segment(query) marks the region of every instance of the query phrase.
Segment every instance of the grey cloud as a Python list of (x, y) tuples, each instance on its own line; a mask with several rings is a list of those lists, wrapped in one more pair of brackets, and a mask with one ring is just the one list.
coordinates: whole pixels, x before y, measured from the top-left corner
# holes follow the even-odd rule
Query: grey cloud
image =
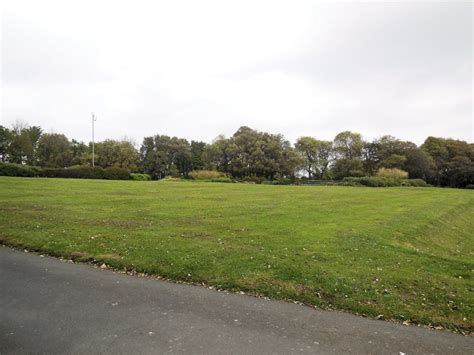
[(92, 83), (112, 80), (112, 75), (98, 62), (100, 50), (95, 44), (69, 36), (67, 33), (63, 33), (61, 28), (45, 28), (16, 14), (7, 11), (3, 14), (2, 23), (2, 84), (27, 85), (48, 85), (60, 83), (66, 84), (79, 82)]
[[(118, 15), (107, 6), (97, 9), (93, 19), (84, 21), (84, 31), (78, 21), (67, 22), (72, 13), (58, 12), (49, 27), (45, 13), (27, 18), (19, 9), (4, 13), (2, 53), (3, 67), (3, 105), (0, 122), (7, 125), (17, 117), (86, 141), (89, 137), (89, 116), (92, 109), (98, 113), (98, 139), (131, 136), (138, 142), (146, 135), (160, 133), (210, 141), (219, 133), (230, 134), (241, 125), (283, 134), (292, 140), (305, 133), (329, 140), (340, 130), (351, 129), (360, 132), (369, 138), (382, 134), (390, 134), (419, 143), (428, 135), (448, 136), (472, 141), (472, 3), (427, 2), (417, 3), (324, 3), (303, 2), (295, 9), (290, 2), (261, 4), (256, 8), (246, 2), (227, 10), (225, 6), (204, 2), (187, 14), (180, 7), (151, 3), (136, 5), (127, 2), (117, 5)], [(66, 17), (57, 23), (58, 16)]]

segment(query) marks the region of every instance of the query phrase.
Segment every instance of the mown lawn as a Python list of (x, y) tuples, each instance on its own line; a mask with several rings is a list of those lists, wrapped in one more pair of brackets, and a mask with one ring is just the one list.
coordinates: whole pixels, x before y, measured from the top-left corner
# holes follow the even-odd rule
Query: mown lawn
[(0, 241), (6, 244), (83, 260), (93, 260), (118, 268), (126, 268), (175, 279), (205, 283), (223, 288), (249, 291), (277, 298), (291, 299), (325, 308), (330, 307), (383, 318), (442, 326), (472, 332), (474, 305), (474, 191), (432, 188), (383, 188), (282, 186), (185, 182), (148, 182), (0, 177)]

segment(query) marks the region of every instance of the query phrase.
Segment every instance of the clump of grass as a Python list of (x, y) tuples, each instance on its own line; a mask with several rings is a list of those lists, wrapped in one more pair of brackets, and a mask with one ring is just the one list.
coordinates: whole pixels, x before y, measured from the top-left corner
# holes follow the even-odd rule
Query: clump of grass
[(377, 172), (376, 176), (383, 178), (401, 179), (405, 179), (408, 178), (408, 172), (405, 171), (397, 168), (380, 168)]
[(194, 170), (189, 173), (189, 177), (196, 180), (208, 180), (221, 178), (226, 176), (225, 174), (214, 170)]
[(130, 176), (131, 179), (137, 181), (149, 181), (151, 180), (151, 176), (149, 174), (137, 173), (131, 173)]

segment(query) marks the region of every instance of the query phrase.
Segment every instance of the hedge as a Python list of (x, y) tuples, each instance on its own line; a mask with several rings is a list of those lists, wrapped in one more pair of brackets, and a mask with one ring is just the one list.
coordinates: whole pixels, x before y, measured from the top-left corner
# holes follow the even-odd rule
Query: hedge
[(118, 167), (111, 167), (104, 169), (102, 167), (82, 166), (75, 166), (64, 168), (42, 168), (10, 163), (0, 163), (0, 176), (34, 177), (63, 178), (74, 178), (93, 179), (128, 180), (131, 178), (129, 170)]
[(428, 184), (422, 179), (404, 179), (406, 180), (402, 180), (401, 186), (405, 186), (420, 187), (425, 187), (432, 186)]
[(214, 178), (209, 180), (210, 182), (227, 183), (234, 183), (235, 181), (229, 177), (221, 177), (217, 178)]
[(408, 172), (405, 171), (397, 168), (380, 168), (377, 172), (376, 176), (383, 178), (387, 178), (404, 179), (408, 178)]
[(393, 178), (371, 177), (345, 177), (340, 184), (344, 186), (357, 186), (380, 187), (392, 187), (401, 186), (424, 187), (432, 186), (428, 184), (422, 179), (399, 179)]
[(42, 169), (41, 176), (45, 177), (56, 178), (74, 178), (97, 179), (101, 179), (105, 178), (105, 171), (102, 167), (80, 166), (72, 166), (74, 167), (62, 168), (46, 168)]
[(109, 167), (104, 170), (104, 179), (115, 180), (129, 180), (130, 178), (130, 172), (128, 169), (117, 167)]
[(239, 182), (248, 183), (261, 184), (267, 180), (263, 177), (253, 176), (245, 176), (245, 177), (237, 179)]
[(197, 180), (203, 180), (216, 179), (227, 176), (225, 174), (217, 171), (211, 170), (194, 170), (189, 173), (189, 177), (192, 179)]
[(131, 173), (130, 176), (131, 179), (137, 181), (149, 181), (151, 180), (151, 176), (149, 174), (137, 173)]
[(80, 178), (93, 179), (100, 179), (104, 178), (104, 169), (101, 167), (93, 166), (95, 167), (89, 166), (74, 166), (66, 169), (71, 170), (75, 170), (79, 172), (80, 174)]
[(40, 168), (23, 165), (10, 163), (6, 163), (0, 162), (0, 176), (7, 176), (30, 177), (36, 177), (40, 175), (41, 170)]

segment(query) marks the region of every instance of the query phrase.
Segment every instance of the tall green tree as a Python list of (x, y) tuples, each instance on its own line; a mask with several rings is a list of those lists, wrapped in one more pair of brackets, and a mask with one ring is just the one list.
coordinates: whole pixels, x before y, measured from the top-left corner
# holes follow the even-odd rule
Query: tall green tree
[(25, 128), (22, 134), (24, 134), (28, 137), (29, 143), (28, 153), (26, 159), (26, 163), (30, 165), (36, 165), (38, 159), (37, 155), (39, 140), (43, 132), (42, 131), (41, 127), (37, 126), (30, 126), (26, 128)]
[(331, 157), (332, 151), (332, 143), (330, 142), (318, 140), (312, 137), (300, 137), (295, 144), (295, 149), (299, 156), (301, 164), (300, 167), (304, 169), (308, 174), (308, 178), (312, 179), (312, 178), (316, 177), (320, 179), (324, 179), (327, 172)]
[(320, 175), (319, 178), (322, 179), (328, 179), (328, 174), (329, 166), (331, 162), (333, 154), (333, 149), (332, 142), (328, 141), (320, 140), (318, 142), (318, 158), (317, 165), (318, 171)]
[(23, 131), (19, 132), (14, 131), (13, 135), (12, 140), (8, 148), (8, 154), (10, 163), (22, 164), (26, 163), (29, 156), (33, 155), (33, 151), (30, 139), (27, 133)]
[(72, 165), (86, 165), (90, 163), (88, 162), (92, 160), (89, 147), (83, 142), (80, 142), (74, 139), (71, 140), (70, 148), (72, 156), (72, 162), (71, 160)]
[(170, 149), (173, 153), (173, 158), (170, 164), (176, 166), (178, 172), (178, 176), (187, 177), (189, 173), (192, 169), (192, 157), (191, 148), (189, 143), (186, 139), (182, 138), (173, 137), (171, 140), (171, 144)]
[(61, 168), (71, 166), (72, 162), (72, 158), (71, 145), (68, 139), (65, 135), (61, 134), (51, 133), (44, 133), (40, 138), (38, 144), (38, 153), (37, 151), (39, 165), (45, 167), (50, 167)]
[(205, 142), (197, 141), (191, 141), (190, 147), (191, 157), (191, 162), (192, 170), (201, 170), (205, 168), (205, 164), (203, 156), (206, 145), (206, 143)]
[(366, 175), (371, 176), (375, 174), (378, 170), (381, 158), (380, 157), (380, 144), (376, 141), (371, 142), (365, 142), (362, 151), (362, 157), (363, 170)]
[(385, 168), (392, 168), (403, 169), (406, 161), (407, 159), (405, 155), (399, 154), (392, 154), (385, 159), (380, 162), (379, 166)]
[(404, 170), (406, 169), (407, 155), (412, 151), (419, 148), (414, 143), (406, 141), (402, 141), (390, 135), (386, 135), (374, 141), (377, 144), (379, 161), (378, 167), (391, 168), (396, 168)]
[(20, 121), (16, 121), (12, 126), (12, 130), (7, 130), (3, 127), (3, 139), (6, 139), (3, 146), (4, 152), (1, 157), (6, 160), (7, 155), (9, 162), (20, 164), (37, 165), (37, 155), (38, 143), (42, 133), (41, 127), (37, 126), (29, 126), (26, 122)]
[(295, 144), (296, 151), (300, 157), (301, 167), (308, 175), (308, 179), (313, 179), (316, 172), (316, 167), (318, 159), (318, 140), (312, 137), (306, 136), (298, 138)]
[(203, 154), (203, 159), (206, 169), (214, 169), (226, 173), (230, 173), (230, 164), (234, 158), (237, 148), (231, 140), (226, 138), (222, 135), (220, 135), (210, 144), (205, 147)]
[(259, 176), (263, 175), (263, 158), (264, 154), (262, 148), (263, 140), (258, 142), (261, 137), (259, 136), (259, 132), (248, 127), (244, 126), (238, 129), (230, 139), (231, 147), (234, 146), (234, 156), (230, 163), (230, 168), (232, 175), (238, 177), (255, 176)]
[(143, 171), (149, 174), (155, 179), (161, 179), (168, 175), (181, 176), (185, 177), (192, 169), (192, 157), (190, 143), (185, 139), (163, 135), (156, 135), (152, 137), (145, 137), (140, 150), (141, 163)]
[(203, 156), (206, 167), (228, 173), (237, 178), (254, 177), (273, 179), (279, 177), (285, 177), (294, 176), (295, 170), (298, 165), (298, 157), (291, 145), (282, 135), (275, 135), (254, 130), (248, 127), (243, 126), (238, 129), (231, 138), (227, 138), (220, 136), (211, 144), (207, 145), (204, 151)]
[(31, 136), (29, 130), (29, 125), (23, 121), (18, 120), (12, 125), (12, 129), (10, 130), (11, 136), (11, 141), (8, 147), (7, 153), (9, 157), (9, 162), (20, 164), (31, 163), (32, 158), (34, 154), (34, 149)]
[(364, 146), (364, 143), (360, 134), (349, 131), (344, 131), (336, 135), (333, 142), (333, 147), (337, 158), (350, 160), (353, 159), (360, 159), (362, 154), (362, 150)]
[(298, 157), (291, 145), (282, 135), (275, 135), (254, 130), (244, 126), (239, 128), (227, 142), (219, 142), (224, 144), (225, 149), (224, 156), (227, 163), (228, 171), (235, 177), (260, 177), (270, 179), (293, 176), (298, 163)]
[(434, 181), (437, 185), (459, 187), (464, 184), (464, 186), (468, 184), (464, 178), (459, 178), (453, 179), (452, 174), (456, 174), (456, 177), (465, 176), (470, 176), (469, 171), (472, 168), (470, 162), (474, 161), (474, 145), (468, 143), (464, 141), (434, 137), (428, 137), (420, 148), (430, 155), (434, 161), (435, 168)]
[(451, 187), (464, 187), (468, 185), (474, 184), (474, 161), (470, 159), (466, 156), (460, 155), (456, 155), (452, 160), (447, 163), (447, 170), (445, 184)]
[(9, 159), (8, 158), (9, 147), (11, 143), (13, 138), (13, 134), (9, 129), (5, 127), (0, 125), (0, 160), (1, 162), (5, 162)]
[(164, 152), (156, 150), (154, 137), (145, 137), (141, 146), (140, 151), (140, 157), (141, 167), (142, 171), (150, 175), (154, 179), (160, 179), (166, 176), (166, 156)]
[(131, 171), (136, 171), (139, 158), (139, 154), (131, 142), (125, 140), (121, 141), (113, 140), (109, 139), (95, 144), (96, 164), (104, 168), (113, 167), (119, 167), (127, 169)]
[(337, 159), (334, 163), (332, 167), (332, 175), (334, 179), (339, 180), (345, 177), (359, 177), (364, 175), (363, 166), (362, 160), (357, 158), (350, 159), (340, 158), (342, 159)]
[(294, 177), (295, 171), (300, 163), (298, 155), (289, 142), (281, 134), (273, 135), (275, 134), (262, 133), (260, 139), (263, 143), (258, 145), (260, 148), (261, 154), (257, 150), (258, 158), (254, 160), (260, 164), (261, 168), (252, 172), (254, 175), (264, 177), (270, 180), (277, 178)]
[(403, 167), (404, 171), (408, 172), (410, 178), (420, 178), (428, 182), (433, 182), (436, 174), (436, 166), (434, 161), (432, 157), (426, 152), (419, 148), (407, 150), (406, 155), (406, 160)]

